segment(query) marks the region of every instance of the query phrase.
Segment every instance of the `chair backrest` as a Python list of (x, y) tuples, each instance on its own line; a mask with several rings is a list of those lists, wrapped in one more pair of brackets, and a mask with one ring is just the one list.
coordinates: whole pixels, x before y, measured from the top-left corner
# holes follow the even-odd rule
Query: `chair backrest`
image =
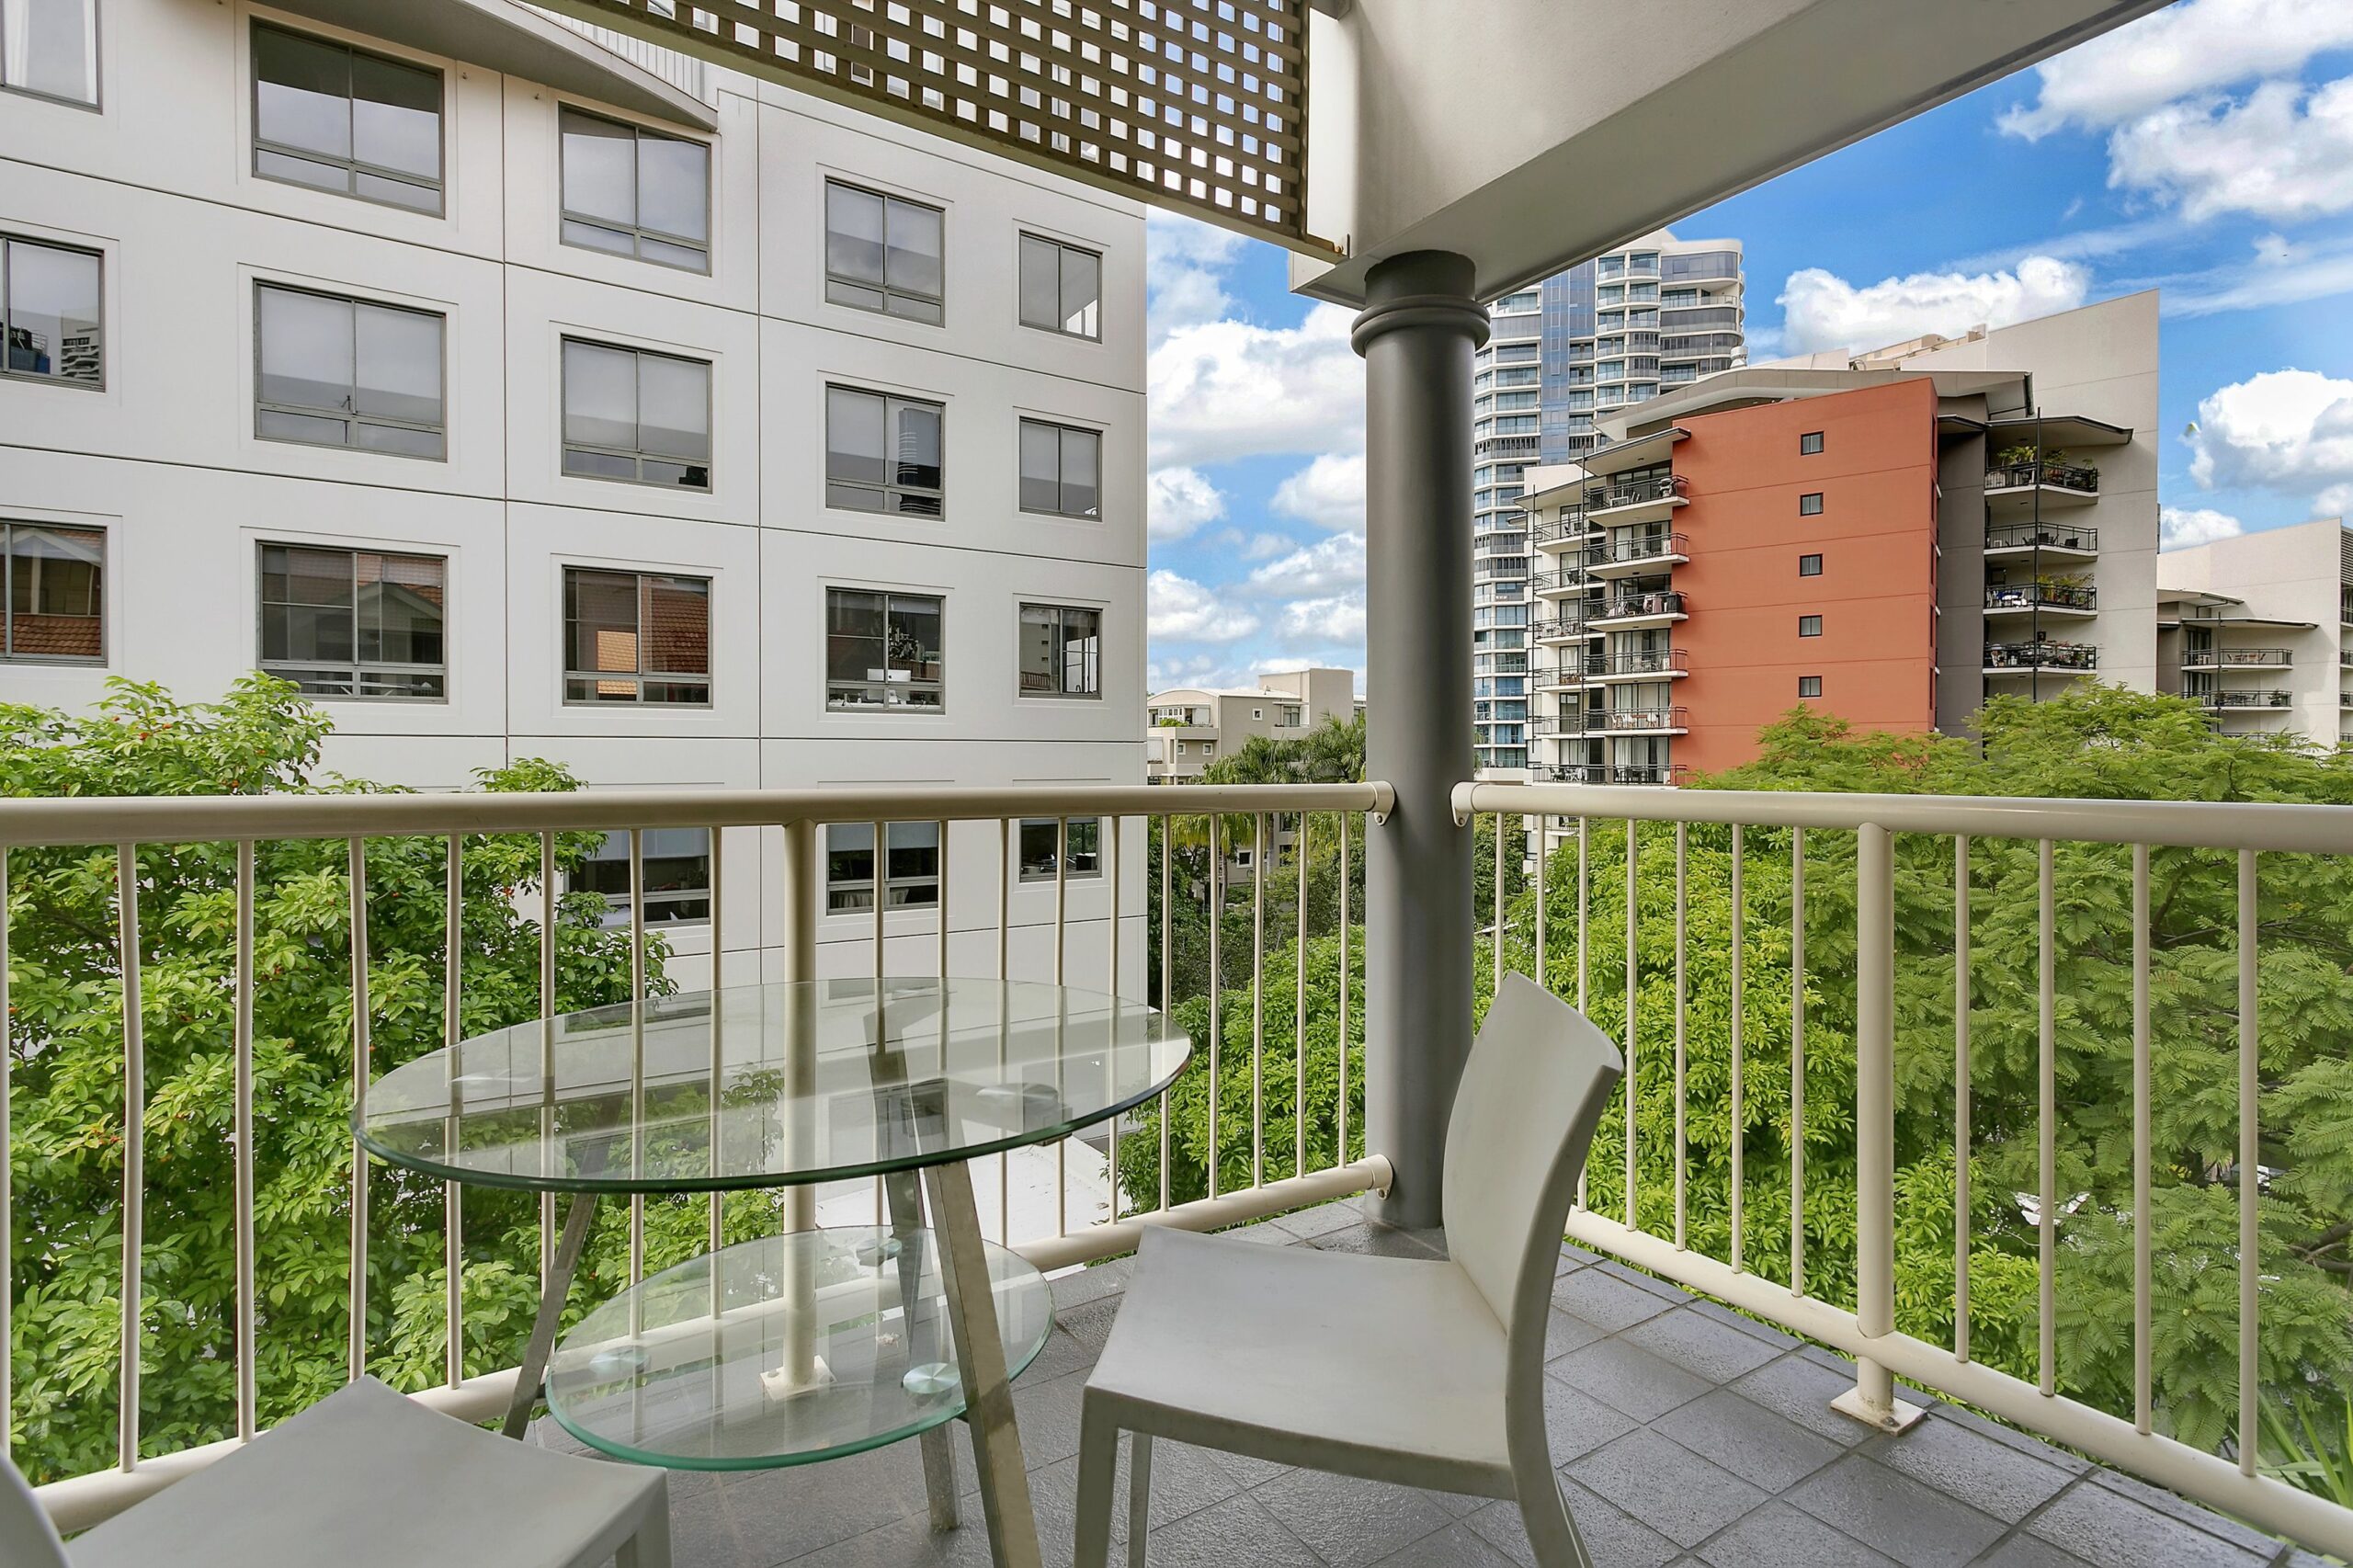
[(24, 1477), (4, 1453), (0, 1451), (0, 1563), (9, 1568), (71, 1568), (61, 1540)]
[(1525, 976), (1511, 972), (1497, 992), (1467, 1062), (1453, 1102), (1444, 1162), (1443, 1218), (1449, 1256), (1465, 1270), (1513, 1341), (1530, 1335), (1540, 1346), (1566, 1216), (1595, 1128), (1624, 1068), (1616, 1046), (1590, 1020)]

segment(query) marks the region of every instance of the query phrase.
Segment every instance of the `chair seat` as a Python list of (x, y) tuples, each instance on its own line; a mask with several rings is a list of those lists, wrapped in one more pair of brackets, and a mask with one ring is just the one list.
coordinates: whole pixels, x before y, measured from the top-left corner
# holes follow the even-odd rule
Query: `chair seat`
[(428, 1409), (372, 1379), (361, 1379), (257, 1438), (250, 1445), (74, 1540), (68, 1553), (74, 1568), (415, 1568), (420, 1564), (494, 1563), (499, 1568), (565, 1568), (603, 1562), (631, 1535), (646, 1509), (666, 1506), (665, 1472), (568, 1456), (509, 1440)]
[(1111, 1333), (1086, 1385), (1088, 1397), (1117, 1400), (1120, 1426), (1295, 1464), (1456, 1491), (1510, 1496), (1509, 1460), (1505, 1441), (1506, 1333), (1471, 1279), (1456, 1264), (1331, 1253), (1157, 1229), (1145, 1233)]

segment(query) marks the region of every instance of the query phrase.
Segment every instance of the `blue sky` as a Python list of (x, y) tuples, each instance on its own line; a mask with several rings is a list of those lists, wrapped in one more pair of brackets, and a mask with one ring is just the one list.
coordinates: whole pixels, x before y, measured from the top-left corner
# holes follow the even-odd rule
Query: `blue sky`
[[(1745, 244), (1751, 359), (2029, 318), (2145, 288), (2162, 295), (2161, 500), (2168, 540), (2183, 542), (2353, 512), (2353, 0), (2179, 0), (2164, 11), (1672, 225), (1682, 237), (1736, 237)], [(1289, 295), (1278, 249), (1184, 219), (1156, 214), (1150, 223), (1152, 686), (1239, 683), (1253, 670), (1327, 663), (1363, 667), (1361, 368), (1347, 344), (1347, 312)]]

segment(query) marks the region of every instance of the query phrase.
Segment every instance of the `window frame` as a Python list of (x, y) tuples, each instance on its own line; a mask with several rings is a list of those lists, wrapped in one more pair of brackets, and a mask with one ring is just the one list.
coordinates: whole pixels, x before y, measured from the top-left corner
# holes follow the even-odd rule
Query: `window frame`
[[(90, 69), (94, 95), (88, 99), (66, 97), (30, 87), (8, 85), (5, 81), (6, 60), (0, 57), (0, 91), (43, 102), (96, 112), (102, 112), (104, 73), (104, 26), (100, 19), (101, 0), (88, 0), (91, 40)], [(0, 33), (5, 33), (5, 14), (10, 0), (0, 0)]]
[[(1017, 257), (1015, 299), (1018, 326), (1086, 342), (1103, 342), (1102, 319), (1104, 312), (1103, 270), (1104, 252), (1100, 249), (1052, 237), (1031, 230), (1016, 229)], [(1097, 267), (1096, 327), (1093, 332), (1074, 332), (1061, 325), (1033, 322), (1024, 313), (1022, 268), (1026, 244), (1031, 242), (1050, 246), (1055, 251), (1057, 309), (1061, 310), (1062, 253), (1074, 252), (1092, 258)], [(1068, 320), (1066, 312), (1059, 319)]]
[[(825, 407), (820, 425), (821, 450), (819, 471), (825, 509), (933, 522), (946, 520), (947, 439), (946, 402), (844, 382), (824, 382)], [(937, 488), (904, 483), (889, 479), (879, 482), (835, 477), (830, 468), (833, 450), (831, 417), (832, 399), (835, 393), (879, 400), (883, 405), (885, 466), (894, 462), (890, 454), (898, 443), (898, 415), (904, 408), (927, 409), (937, 417), (939, 441), (939, 482)], [(885, 504), (872, 508), (844, 506), (833, 499), (833, 487), (838, 484), (851, 490), (881, 496)], [(905, 510), (891, 504), (902, 498), (928, 499), (937, 504), (933, 511)]]
[[(562, 478), (627, 484), (666, 493), (713, 494), (718, 444), (715, 415), (716, 360), (697, 356), (565, 333), (559, 335), (557, 362), (559, 473)], [(633, 422), (640, 432), (640, 446), (627, 449), (589, 442), (571, 441), (565, 428), (570, 411), (566, 376), (566, 351), (574, 343), (587, 348), (631, 354), (637, 362), (650, 357), (700, 368), (703, 372), (704, 437), (707, 449), (701, 484), (666, 483), (644, 477), (644, 465), (649, 459), (691, 470), (695, 465), (677, 456), (646, 452), (642, 446), (642, 407), (639, 406)], [(573, 449), (631, 460), (635, 469), (634, 477), (587, 472), (571, 468), (566, 460)]]
[(1799, 699), (1819, 699), (1822, 696), (1823, 677), (1817, 675), (1799, 676)]
[[(641, 854), (641, 860), (649, 865), (654, 859), (699, 859), (704, 870), (699, 886), (667, 891), (645, 889), (647, 909), (643, 923), (648, 929), (657, 926), (666, 929), (710, 926), (711, 919), (711, 876), (714, 829), (680, 829), (703, 835), (705, 846), (699, 857), (653, 857)], [(593, 892), (605, 899), (608, 912), (601, 928), (615, 929), (631, 926), (631, 893), (626, 884), (619, 892), (584, 885), (579, 872), (571, 872), (565, 876), (566, 893)], [(660, 917), (652, 913), (654, 904), (698, 902), (704, 905), (704, 914)], [(625, 871), (629, 863), (627, 829), (606, 833), (604, 848), (620, 840), (621, 852), (618, 858)], [(591, 856), (587, 864), (609, 863), (616, 858), (600, 854)]]
[(1824, 492), (1801, 493), (1798, 512), (1801, 517), (1812, 517), (1824, 515), (1825, 505)]
[[(251, 18), (248, 35), (248, 171), (253, 177), (276, 184), (362, 201), (389, 210), (440, 220), (447, 220), (449, 160), (449, 75), (439, 66), (360, 46), (343, 39), (308, 32), (257, 17)], [(429, 183), (412, 174), (365, 162), (351, 153), (339, 158), (294, 144), (266, 142), (261, 130), (261, 62), (259, 37), (265, 30), (434, 77), (438, 90), (436, 116), (439, 175)], [(347, 179), (343, 190), (266, 172), (259, 162), (265, 153), (343, 170)], [(432, 192), (436, 199), (430, 209), (407, 205), (363, 193), (358, 187), (362, 175)], [(346, 105), (355, 101), (347, 89)]]
[[(561, 100), (557, 106), (558, 187), (555, 206), (559, 244), (591, 254), (635, 260), (695, 276), (710, 276), (715, 210), (713, 171), (715, 149), (710, 142), (651, 128)], [(569, 151), (564, 122), (573, 116), (631, 132), (631, 219), (625, 231), (611, 219), (577, 212), (566, 201)], [(682, 143), (701, 149), (704, 154), (702, 190), (705, 237), (699, 241), (643, 224), (637, 144), (648, 139)], [(566, 236), (567, 226), (575, 223), (618, 234), (626, 233), (632, 244), (628, 253), (579, 244)], [(645, 254), (643, 244), (649, 237), (657, 244), (700, 254), (702, 264), (699, 268)]]
[[(446, 464), (449, 460), (449, 314), (377, 299), (264, 278), (255, 279), (252, 336), (254, 438), (258, 441)], [(264, 347), (263, 296), (271, 291), (328, 301), (349, 308), (353, 330), (353, 377), (350, 409), (341, 410), (271, 402), (264, 397)], [(362, 415), (357, 409), (359, 373), (357, 340), (359, 308), (363, 307), (426, 318), (439, 324), (440, 423), (434, 425), (381, 415)], [(315, 441), (296, 437), (267, 434), (262, 430), (262, 415), (268, 413), (324, 421), (341, 418), (348, 438), (363, 425), (427, 433), (440, 437), (440, 451), (430, 455), (363, 445), (351, 438), (339, 442)]]
[[(0, 516), (0, 665), (70, 668), (104, 668), (108, 663), (110, 627), (109, 587), (112, 574), (108, 562), (111, 529), (106, 525), (51, 522), (13, 516)], [(92, 656), (63, 654), (19, 653), (15, 652), (14, 535), (18, 528), (88, 533), (98, 536), (98, 580), (97, 589), (98, 653)]]
[[(1017, 699), (1052, 701), (1099, 701), (1102, 695), (1103, 655), (1107, 610), (1103, 606), (1018, 598), (1016, 609), (1017, 648), (1015, 665)], [(1082, 656), (1087, 681), (1086, 689), (1072, 690), (1061, 684), (1067, 665), (1067, 654), (1051, 657), (1056, 686), (1051, 689), (1035, 689), (1024, 684), (1029, 673), (1022, 664), (1025, 651), (1018, 642), (1029, 623), (1026, 618), (1031, 610), (1046, 610), (1054, 614), (1054, 640), (1050, 645), (1050, 653), (1069, 648), (1064, 617), (1074, 613), (1095, 618), (1093, 650)]]
[(1821, 455), (1824, 449), (1825, 431), (1818, 430), (1800, 434), (1800, 456)]
[[(306, 699), (328, 701), (358, 701), (408, 705), (447, 705), (449, 701), (450, 578), (451, 556), (414, 551), (265, 539), (257, 541), (255, 551), (256, 670), (293, 683)], [(353, 633), (352, 689), (348, 694), (314, 691), (271, 666), (264, 647), (267, 552), (274, 549), (347, 556), (351, 567)], [(382, 661), (366, 661), (358, 658), (358, 558), (364, 554), (438, 563), (441, 571), (441, 633), (443, 658), (439, 665), (396, 665)], [(384, 693), (369, 694), (361, 690), (365, 672), (406, 670), (438, 675), (439, 691), (432, 696)], [(327, 661), (276, 660), (280, 667), (322, 669)]]
[[(1103, 845), (1100, 816), (1023, 818), (1016, 823), (1015, 843), (1017, 881), (1024, 885), (1056, 882), (1056, 869), (1032, 870), (1024, 841), (1032, 829), (1043, 829), (1054, 834), (1052, 853), (1055, 859), (1087, 860), (1086, 869), (1074, 865), (1061, 873), (1061, 881), (1099, 881), (1104, 875), (1102, 863)], [(1086, 848), (1080, 849), (1078, 830), (1083, 824), (1094, 835)]]
[[(923, 326), (945, 328), (948, 273), (946, 206), (900, 194), (827, 173), (823, 178), (819, 232), (822, 301), (829, 304)], [(885, 263), (883, 279), (880, 284), (834, 272), (830, 265), (831, 193), (836, 187), (881, 200), (884, 205)], [(895, 201), (937, 214), (939, 221), (940, 288), (937, 296), (894, 286), (889, 281), (887, 259), (890, 204)], [(931, 304), (938, 310), (938, 321), (892, 311), (888, 308), (893, 296)], [(882, 303), (874, 307), (835, 297), (835, 284), (881, 294)]]
[[(831, 672), (831, 648), (827, 646), (821, 667), (825, 687), (824, 710), (827, 713), (943, 716), (946, 712), (946, 671), (949, 649), (946, 629), (948, 593), (861, 586), (850, 583), (826, 583), (822, 631), (830, 642), (835, 594), (858, 594), (881, 597), (882, 603), (885, 680), (837, 681)], [(896, 600), (924, 600), (937, 607), (939, 626), (938, 653), (940, 674), (936, 680), (893, 682), (887, 678), (890, 668), (888, 644), (890, 618)], [(936, 692), (939, 699), (935, 705), (888, 701), (888, 695), (893, 688)], [(842, 701), (834, 687), (854, 686), (883, 695), (883, 701), (853, 703)]]
[[(824, 892), (825, 915), (872, 920), (877, 905), (878, 883), (881, 905), (886, 917), (893, 911), (935, 911), (940, 906), (940, 873), (947, 847), (944, 824), (926, 821), (888, 822), (881, 824), (881, 875), (876, 877), (874, 831), (876, 824), (870, 822), (830, 823), (825, 825)], [(901, 878), (892, 872), (888, 858), (897, 846), (890, 843), (898, 829), (940, 829), (931, 846), (934, 858), (931, 874)], [(870, 858), (867, 877), (836, 878), (833, 858), (838, 853), (859, 854), (857, 846), (838, 851), (832, 841), (835, 831), (843, 829), (867, 832), (870, 838), (863, 852)], [(902, 886), (931, 891), (928, 900), (892, 903), (891, 893)], [(835, 903), (838, 892), (856, 894), (863, 890), (866, 902)]]
[(1824, 557), (1823, 552), (1806, 552), (1800, 555), (1798, 575), (1802, 577), (1818, 577), (1824, 574)]
[[(560, 562), (558, 621), (561, 653), (561, 707), (592, 710), (709, 710), (715, 707), (715, 672), (660, 671), (648, 669), (645, 657), (650, 642), (644, 628), (643, 595), (649, 579), (701, 584), (705, 622), (703, 631), (707, 666), (714, 662), (710, 655), (716, 574), (575, 561)], [(574, 574), (631, 577), (634, 586), (631, 602), (636, 606), (637, 665), (633, 671), (584, 671), (572, 668), (574, 618), (571, 602)], [(595, 683), (631, 681), (637, 690), (633, 698), (575, 698), (572, 693), (574, 681)], [(701, 685), (704, 694), (700, 700), (648, 699), (644, 694), (647, 684)]]
[(1823, 624), (1824, 619), (1821, 614), (1800, 615), (1798, 635), (1801, 639), (1820, 637), (1824, 635)]
[[(1104, 521), (1103, 452), (1105, 432), (1100, 428), (1018, 415), (1015, 449), (1017, 510), (1026, 515), (1047, 517), (1090, 523)], [(1025, 494), (1028, 479), (1021, 472), (1021, 446), (1028, 430), (1032, 426), (1055, 433), (1057, 455), (1054, 484), (1058, 505), (1051, 508), (1029, 506)], [(1066, 510), (1061, 504), (1065, 487), (1062, 476), (1064, 437), (1074, 435), (1087, 437), (1094, 442), (1096, 473), (1094, 489), (1096, 504), (1094, 512)]]
[[(13, 231), (0, 231), (0, 380), (70, 388), (97, 393), (106, 391), (110, 335), (107, 296), (107, 256), (104, 250), (92, 246), (62, 243)], [(56, 252), (89, 257), (97, 263), (97, 286), (99, 362), (97, 380), (92, 381), (9, 369), (6, 347), (6, 333), (13, 293), (11, 249), (20, 244)]]

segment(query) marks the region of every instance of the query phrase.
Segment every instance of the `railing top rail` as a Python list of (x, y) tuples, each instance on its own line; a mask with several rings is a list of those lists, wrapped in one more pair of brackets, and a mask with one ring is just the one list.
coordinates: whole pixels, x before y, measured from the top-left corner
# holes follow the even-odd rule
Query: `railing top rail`
[(1459, 820), (1473, 812), (1552, 813), (1608, 818), (1847, 830), (1873, 824), (1893, 832), (2284, 852), (2353, 854), (2353, 807), (2307, 804), (1686, 790), (1665, 794), (1647, 790), (1506, 783), (1463, 783), (1453, 790), (1453, 808)]
[(1037, 816), (1165, 816), (1198, 813), (1302, 811), (1388, 812), (1394, 793), (1388, 783), (1296, 785), (885, 786), (811, 790), (594, 790), (571, 792), (461, 792), (341, 795), (277, 794), (173, 797), (0, 799), (0, 846), (202, 842), (686, 827), (767, 826), (797, 822), (995, 820)]

